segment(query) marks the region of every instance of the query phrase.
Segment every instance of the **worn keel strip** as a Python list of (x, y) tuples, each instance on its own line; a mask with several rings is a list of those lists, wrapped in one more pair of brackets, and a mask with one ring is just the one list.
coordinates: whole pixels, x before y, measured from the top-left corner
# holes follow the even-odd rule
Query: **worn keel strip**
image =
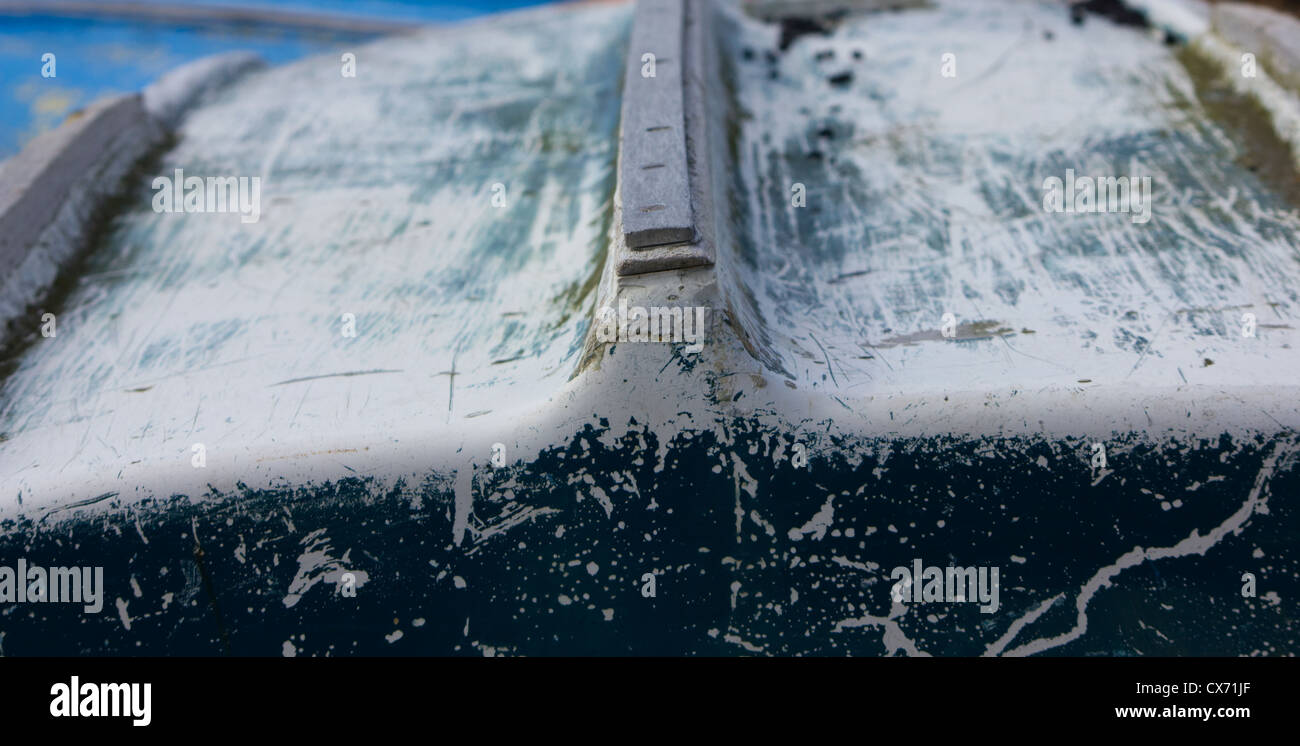
[(706, 207), (701, 190), (707, 185), (705, 139), (701, 128), (690, 129), (702, 117), (700, 94), (688, 82), (700, 80), (707, 36), (702, 29), (707, 20), (708, 3), (683, 0), (638, 0), (627, 61), (623, 103), (619, 179), (621, 214), (621, 238), (615, 252), (619, 276), (709, 264), (713, 263), (713, 248), (707, 232), (700, 230), (701, 212)]

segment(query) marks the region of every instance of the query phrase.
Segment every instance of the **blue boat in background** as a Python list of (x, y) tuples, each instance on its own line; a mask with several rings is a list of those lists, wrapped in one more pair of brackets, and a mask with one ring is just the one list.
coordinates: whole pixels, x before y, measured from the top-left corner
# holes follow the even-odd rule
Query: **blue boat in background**
[[(402, 26), (454, 22), (486, 14), (540, 4), (545, 0), (476, 0), (472, 2), (406, 2), (402, 0), (325, 0), (309, 3), (274, 0), (250, 0), (246, 2), (100, 3), (28, 2), (0, 3), (0, 161), (12, 156), (34, 137), (57, 126), (72, 112), (101, 97), (137, 91), (182, 64), (221, 52), (248, 49), (273, 65), (360, 41)], [(276, 24), (241, 22), (240, 16), (264, 14), (283, 20)], [(52, 69), (45, 63), (45, 54), (55, 55)]]

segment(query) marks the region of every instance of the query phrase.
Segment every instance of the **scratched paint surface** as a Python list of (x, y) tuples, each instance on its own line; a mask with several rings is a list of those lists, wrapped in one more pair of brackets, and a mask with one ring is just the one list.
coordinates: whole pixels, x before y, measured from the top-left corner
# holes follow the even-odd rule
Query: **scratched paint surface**
[[(141, 174), (110, 231), (60, 306), (57, 337), (30, 346), (6, 381), (0, 413), (0, 471), (5, 474), (9, 507), (18, 493), (30, 502), (61, 493), (93, 498), (112, 475), (174, 462), (201, 442), (212, 460), (254, 469), (257, 460), (283, 453), (356, 448), (358, 439), (385, 438), (404, 426), (436, 431), (471, 418), (541, 403), (573, 373), (604, 251), (617, 145), (618, 85), (629, 13), (617, 7), (523, 17), (359, 47), (357, 78), (343, 77), (338, 57), (317, 57), (248, 78), (190, 118), (176, 146)], [(237, 214), (155, 214), (151, 181), (179, 169), (187, 176), (256, 176), (261, 178), (261, 219), (245, 224)], [(355, 317), (355, 337), (344, 336), (344, 313)]]
[[(861, 439), (799, 471), (788, 464), (789, 442), (745, 416), (668, 443), (664, 422), (622, 430), (593, 419), (569, 442), (547, 449), (525, 468), (478, 472), (471, 536), (460, 547), (452, 542), (454, 490), (447, 474), (395, 485), (364, 476), (271, 490), (242, 490), (223, 500), (197, 503), (180, 496), (131, 507), (116, 505), (72, 519), (5, 521), (2, 554), (42, 562), (72, 558), (105, 564), (105, 613), (90, 616), (58, 605), (11, 605), (0, 612), (0, 646), (6, 654), (467, 655), (639, 654), (776, 655), (1287, 655), (1300, 648), (1295, 622), (1297, 516), (1286, 498), (1299, 488), (1295, 443), (1204, 440), (1182, 445), (1132, 438), (1112, 443), (1119, 468), (1097, 487), (1085, 460), (1070, 458), (1082, 442), (1038, 439)], [(889, 571), (918, 557), (934, 563), (1001, 567), (1000, 609), (985, 616), (968, 604), (892, 604)], [(1241, 599), (1239, 573), (1249, 570), (1261, 577), (1258, 598)], [(645, 571), (659, 574), (654, 599), (639, 594)], [(821, 423), (794, 436), (816, 448)], [(356, 580), (355, 598), (340, 594), (346, 572)]]
[[(1300, 213), (1281, 191), (1260, 180), (1258, 159), (1209, 115), (1176, 51), (1138, 30), (1096, 18), (1076, 27), (1057, 3), (952, 2), (931, 9), (850, 18), (828, 36), (804, 35), (770, 62), (763, 53), (775, 50), (776, 31), (746, 24), (733, 35), (730, 52), (743, 120), (736, 142), (741, 172), (740, 256), (744, 282), (756, 295), (770, 364), (843, 397), (913, 392), (1117, 384), (1133, 387), (1294, 384), (1300, 359)], [(1150, 176), (1154, 201), (1148, 223), (1134, 223), (1132, 214), (1058, 214), (1044, 211), (1045, 178), (1066, 178), (1070, 168), (1079, 176)], [(1256, 337), (1243, 338), (1241, 316), (1249, 311), (1257, 317)], [(945, 312), (958, 322), (953, 342), (940, 336)], [(792, 206), (792, 185), (806, 185), (807, 207)], [(951, 53), (955, 78), (942, 75), (945, 55)]]
[[(763, 83), (741, 78), (726, 123), (748, 147), (713, 154), (717, 171), (738, 176), (735, 223), (724, 231), (758, 267), (779, 260), (805, 265), (808, 281), (774, 303), (781, 284), (683, 274), (669, 290), (684, 303), (705, 302), (729, 317), (697, 359), (662, 345), (615, 344), (532, 413), (504, 419), (496, 412), (439, 426), (438, 417), (393, 416), (400, 440), (354, 432), (327, 439), (347, 453), (287, 451), (286, 459), (208, 468), (209, 487), (159, 479), (159, 468), (102, 480), (115, 489), (82, 506), (62, 496), (0, 513), (0, 557), (104, 563), (108, 587), (105, 614), (89, 616), (50, 604), (0, 607), (0, 649), (7, 654), (61, 653), (309, 655), (381, 654), (1048, 655), (1286, 655), (1300, 650), (1295, 621), (1300, 572), (1297, 514), (1288, 499), (1300, 486), (1295, 407), (1256, 415), (1248, 427), (1229, 417), (1248, 396), (1221, 382), (1180, 388), (1160, 379), (1150, 389), (1022, 387), (1020, 368), (1004, 362), (996, 339), (942, 345), (917, 324), (884, 352), (973, 356), (976, 371), (1003, 365), (1003, 385), (952, 391), (907, 356), (889, 358), (933, 387), (909, 394), (901, 377), (842, 392), (819, 363), (794, 351), (800, 328), (776, 324), (783, 310), (836, 291), (850, 247), (775, 233), (742, 208), (789, 192), (756, 176), (755, 162), (783, 168), (785, 146), (765, 151), (762, 111)], [(889, 571), (918, 557), (933, 565), (998, 566), (1002, 574), (999, 610), (983, 615), (970, 604), (907, 605), (891, 602)], [(801, 319), (831, 352), (849, 338), (833, 305)], [(774, 30), (733, 30), (732, 62), (743, 65), (745, 43), (775, 52)], [(1010, 45), (1005, 34), (991, 33), (965, 50), (994, 59)], [(1131, 51), (1162, 66), (1172, 58), (1158, 43), (1137, 37)], [(1257, 358), (1256, 382), (1278, 375), (1276, 350)], [(1100, 439), (1108, 447), (1109, 467), (1090, 466), (1090, 444)], [(510, 451), (504, 468), (485, 463), (496, 439)], [(1258, 596), (1240, 596), (1242, 572), (1259, 575)], [(757, 318), (765, 325), (742, 340), (728, 330)], [(1123, 45), (1120, 28), (1078, 30)], [(1270, 193), (1244, 176), (1238, 186), (1266, 203)], [(655, 283), (642, 277), (623, 288), (634, 300)], [(1152, 275), (1153, 293), (1173, 292), (1171, 276)], [(924, 37), (919, 26), (910, 44), (890, 53), (904, 60)], [(654, 599), (640, 593), (647, 571), (659, 578)], [(958, 186), (979, 186), (987, 172), (973, 168)], [(1085, 127), (1061, 141), (1076, 147), (1093, 137)], [(1039, 333), (1078, 336), (1058, 319)], [(1230, 157), (1215, 151), (1206, 169), (1227, 169)], [(1243, 253), (1269, 258), (1272, 244), (1251, 244)], [(346, 572), (356, 580), (356, 597), (339, 593)], [(794, 444), (806, 445), (808, 465), (793, 465)], [(306, 156), (285, 136), (281, 157)], [(904, 23), (900, 14), (872, 18), (872, 23)], [(215, 128), (201, 136), (215, 144), (225, 136)], [(861, 290), (843, 302), (870, 303)], [(745, 291), (758, 313), (745, 315)], [(1132, 376), (1149, 377), (1149, 359)]]

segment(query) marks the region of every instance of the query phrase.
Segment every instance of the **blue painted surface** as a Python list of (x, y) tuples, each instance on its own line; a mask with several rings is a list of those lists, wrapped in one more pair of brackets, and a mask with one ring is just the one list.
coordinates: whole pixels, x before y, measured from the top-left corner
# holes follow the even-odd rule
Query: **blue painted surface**
[(458, 2), (447, 2), (442, 0), (182, 0), (169, 4), (182, 5), (253, 7), (266, 7), (295, 12), (360, 16), (371, 18), (433, 22), (462, 20), (485, 14), (544, 4), (549, 0), (462, 0)]
[[(364, 39), (370, 35), (276, 28), (184, 26), (128, 20), (67, 18), (52, 16), (0, 16), (0, 161), (13, 155), (31, 138), (60, 124), (68, 114), (98, 98), (139, 90), (176, 66), (208, 55), (234, 50), (252, 50), (274, 65)], [(475, 0), (471, 2), (408, 2), (401, 0), (355, 1), (331, 0), (309, 3), (250, 0), (246, 2), (184, 2), (180, 5), (225, 5), (297, 12), (421, 22), (447, 22), (538, 4), (538, 0)], [(48, 52), (56, 55), (56, 77), (42, 77), (42, 56)]]

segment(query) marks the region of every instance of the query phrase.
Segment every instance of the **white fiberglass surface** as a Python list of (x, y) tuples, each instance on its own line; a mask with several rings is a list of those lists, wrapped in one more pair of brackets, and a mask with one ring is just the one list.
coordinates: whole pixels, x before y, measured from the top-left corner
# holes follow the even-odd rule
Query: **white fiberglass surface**
[[(1269, 160), (1214, 117), (1191, 53), (1166, 44), (1159, 34), (1093, 17), (1076, 26), (1059, 2), (945, 2), (928, 8), (848, 17), (828, 35), (806, 34), (778, 53), (776, 27), (742, 22), (727, 39), (736, 92), (738, 214), (740, 280), (753, 296), (768, 365), (841, 398), (954, 391), (997, 391), (1105, 385), (1145, 387), (1293, 385), (1300, 362), (1300, 213), (1286, 187), (1261, 178)], [(1115, 211), (1094, 180), (1091, 201), (1085, 179), (1117, 179), (1144, 194)]]
[[(250, 76), (192, 113), (175, 145), (142, 170), (90, 257), (55, 299), (56, 335), (33, 338), (11, 363), (0, 400), (0, 470), (8, 484), (4, 500), (51, 498), (166, 464), (189, 464), (199, 443), (213, 463), (253, 462), (272, 452), (348, 447), (406, 429), (449, 430), (470, 419), (542, 405), (575, 371), (605, 250), (617, 149), (618, 93), (630, 8), (589, 6), (535, 12), (384, 40), (352, 50), (355, 76), (348, 76), (342, 54), (319, 56)], [(155, 178), (173, 178), (256, 177), (260, 186), (258, 214), (156, 212)]]

